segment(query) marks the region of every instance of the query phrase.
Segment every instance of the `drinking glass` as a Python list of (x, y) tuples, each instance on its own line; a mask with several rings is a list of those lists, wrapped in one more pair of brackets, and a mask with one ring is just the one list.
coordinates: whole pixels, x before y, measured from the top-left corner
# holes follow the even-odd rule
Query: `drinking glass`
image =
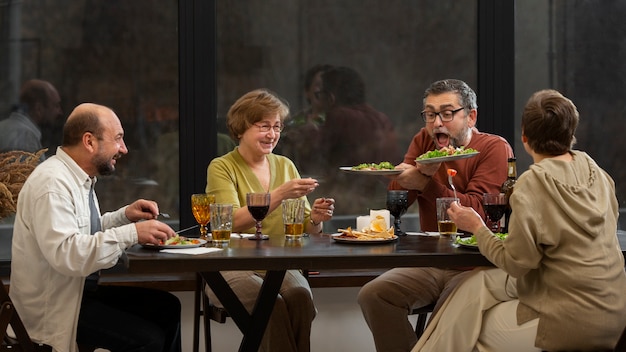
[(265, 240), (269, 238), (267, 235), (263, 235), (261, 231), (262, 225), (262, 221), (266, 216), (269, 210), (270, 200), (270, 193), (246, 193), (246, 199), (248, 210), (252, 216), (256, 221), (256, 231), (254, 236), (247, 238), (253, 240)]
[(452, 203), (459, 200), (458, 198), (450, 197), (441, 197), (436, 199), (437, 216), (438, 228), (440, 235), (445, 236), (449, 236), (454, 237), (457, 233), (457, 226), (451, 219), (447, 211)]
[(487, 217), (487, 224), (491, 231), (495, 233), (500, 232), (501, 219), (506, 211), (507, 205), (506, 197), (504, 193), (483, 193), (483, 208)]
[(390, 214), (394, 216), (394, 233), (399, 236), (403, 236), (407, 234), (400, 229), (401, 220), (401, 216), (407, 211), (408, 207), (408, 191), (404, 190), (391, 190), (387, 192), (386, 207)]
[(233, 204), (219, 204), (215, 203), (210, 205), (211, 211), (211, 222), (212, 242), (213, 246), (220, 247), (228, 244), (230, 240), (232, 228), (233, 208)]
[(285, 237), (289, 240), (298, 240), (303, 236), (304, 228), (304, 212), (306, 203), (304, 199), (287, 199), (282, 201), (283, 220)]
[(210, 204), (215, 203), (215, 195), (203, 193), (204, 194), (192, 194), (191, 199), (192, 210), (194, 217), (198, 223), (200, 227), (200, 238), (206, 240), (207, 240), (208, 226), (210, 222)]

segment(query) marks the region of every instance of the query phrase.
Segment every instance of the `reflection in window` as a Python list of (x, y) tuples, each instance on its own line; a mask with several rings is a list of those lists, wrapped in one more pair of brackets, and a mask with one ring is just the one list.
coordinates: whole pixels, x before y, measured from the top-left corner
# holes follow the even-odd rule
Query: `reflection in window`
[[(623, 98), (626, 70), (623, 64), (623, 53), (626, 47), (623, 41), (614, 38), (623, 38), (626, 28), (622, 20), (626, 7), (624, 2), (553, 0), (555, 1), (531, 0), (516, 3), (516, 106), (518, 126), (522, 107), (533, 92), (540, 89), (549, 88), (557, 89), (574, 102), (580, 112), (580, 123), (576, 132), (577, 142), (574, 148), (588, 152), (616, 181), (616, 193), (622, 209), (626, 201), (626, 169), (623, 162), (624, 149), (619, 138), (625, 134), (626, 130), (622, 121), (626, 104)], [(532, 161), (522, 150), (521, 141), (517, 140), (518, 162), (518, 173), (523, 172)], [(520, 136), (522, 132), (518, 130), (515, 135)], [(622, 223), (626, 217), (621, 216)]]
[[(5, 2), (0, 8), (0, 76), (9, 78), (0, 80), (0, 112), (5, 116), (17, 101), (17, 92), (22, 82), (33, 77), (51, 81), (60, 93), (64, 115), (68, 115), (75, 106), (83, 102), (93, 102), (109, 106), (116, 111), (122, 122), (129, 154), (118, 161), (116, 174), (109, 177), (100, 177), (97, 186), (102, 211), (114, 210), (139, 198), (155, 199), (162, 210), (178, 220), (178, 72), (177, 1), (156, 0), (118, 1), (94, 0), (62, 0), (49, 2), (23, 0)], [(60, 143), (63, 118), (43, 127), (42, 144), (53, 152)]]
[[(476, 89), (476, 1), (448, 3), (437, 0), (420, 1), (354, 0), (335, 1), (331, 0), (306, 1), (275, 0), (269, 5), (265, 0), (252, 0), (244, 2), (217, 1), (217, 32), (218, 116), (224, 116), (232, 103), (245, 92), (262, 87), (272, 89), (289, 102), (294, 121), (288, 121), (275, 152), (291, 157), (303, 175), (318, 178), (321, 185), (309, 198), (333, 197), (337, 200), (335, 214), (346, 215), (368, 214), (370, 209), (385, 209), (387, 179), (341, 173), (337, 168), (363, 162), (401, 161), (414, 133), (424, 126), (420, 115), (423, 92), (432, 81), (447, 78), (463, 79)], [(331, 164), (317, 140), (332, 134), (325, 132), (324, 113), (317, 112), (304, 131), (297, 133), (290, 126), (301, 124), (298, 112), (306, 110), (329, 96), (312, 77), (307, 78), (307, 71), (317, 65), (345, 66), (361, 74), (365, 87), (365, 102), (373, 109), (389, 117), (393, 129), (379, 136), (371, 131), (384, 129), (375, 123), (351, 124), (339, 132), (333, 127), (333, 141), (348, 147), (340, 151), (336, 148)], [(391, 143), (394, 151), (377, 155), (372, 145)], [(361, 145), (368, 145), (372, 153), (356, 152)], [(346, 96), (356, 92), (347, 90)], [(323, 161), (315, 160), (321, 154)], [(220, 128), (225, 125), (218, 120)]]

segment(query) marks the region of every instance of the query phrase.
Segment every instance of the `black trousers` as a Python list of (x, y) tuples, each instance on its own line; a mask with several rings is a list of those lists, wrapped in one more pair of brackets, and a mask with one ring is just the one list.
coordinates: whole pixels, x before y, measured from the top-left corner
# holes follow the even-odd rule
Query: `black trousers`
[(157, 290), (137, 287), (115, 286), (98, 286), (95, 291), (84, 291), (78, 323), (77, 340), (78, 344), (98, 348), (104, 348), (114, 352), (137, 352), (141, 351), (150, 352), (181, 352), (180, 322), (181, 316), (181, 305), (177, 297), (168, 292)]

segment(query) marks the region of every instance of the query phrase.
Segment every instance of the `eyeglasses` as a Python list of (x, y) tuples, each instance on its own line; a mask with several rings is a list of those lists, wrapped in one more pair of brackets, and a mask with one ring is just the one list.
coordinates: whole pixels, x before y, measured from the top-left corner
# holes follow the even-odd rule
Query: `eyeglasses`
[(421, 115), (424, 121), (428, 123), (431, 123), (435, 121), (437, 116), (441, 117), (442, 122), (448, 122), (453, 120), (456, 113), (464, 109), (463, 107), (462, 107), (455, 110), (444, 110), (439, 112), (429, 111), (423, 111), (422, 110)]
[(284, 127), (284, 125), (282, 124), (278, 124), (271, 126), (273, 125), (268, 124), (264, 124), (258, 125), (260, 124), (253, 124), (257, 127), (258, 127), (261, 132), (269, 132), (272, 128), (275, 133), (279, 133), (283, 131)]

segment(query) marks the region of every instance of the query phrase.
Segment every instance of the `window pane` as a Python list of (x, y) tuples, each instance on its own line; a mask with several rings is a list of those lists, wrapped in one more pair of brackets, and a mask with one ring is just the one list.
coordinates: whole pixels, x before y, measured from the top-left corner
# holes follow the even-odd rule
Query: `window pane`
[[(622, 21), (626, 8), (626, 3), (617, 1), (587, 0), (558, 0), (547, 2), (542, 0), (516, 1), (516, 112), (517, 137), (521, 135), (519, 128), (523, 106), (532, 93), (540, 89), (551, 88), (558, 90), (574, 102), (580, 114), (580, 121), (576, 134), (577, 142), (574, 148), (588, 153), (604, 169), (612, 176), (616, 184), (616, 193), (622, 209), (626, 203), (626, 168), (623, 163), (624, 147), (619, 139), (626, 131), (623, 121), (623, 113), (626, 109), (626, 102), (623, 97), (626, 81), (626, 67), (622, 64), (626, 45), (623, 40), (626, 30), (626, 24)], [(523, 172), (532, 161), (523, 148), (519, 139), (515, 141), (519, 163), (518, 173)], [(621, 229), (625, 228), (625, 217), (621, 216)]]
[[(351, 144), (328, 155), (324, 154), (324, 147), (304, 134), (293, 137), (293, 130), (286, 128), (275, 152), (290, 157), (304, 176), (317, 177), (322, 185), (308, 197), (310, 201), (318, 197), (334, 197), (337, 201), (335, 214), (343, 215), (368, 213), (369, 209), (385, 209), (387, 178), (355, 175), (340, 172), (338, 166), (351, 166), (356, 163), (390, 161), (400, 162), (412, 138), (424, 124), (420, 116), (423, 92), (432, 81), (447, 78), (463, 79), (475, 88), (477, 79), (476, 40), (476, 1), (455, 2), (396, 0), (320, 0), (316, 1), (270, 0), (254, 0), (245, 2), (217, 1), (218, 77), (218, 125), (223, 128), (226, 114), (231, 104), (246, 92), (263, 87), (273, 90), (288, 101), (293, 116), (310, 107), (305, 92), (305, 72), (318, 63), (350, 67), (361, 75), (365, 84), (366, 103), (389, 117), (394, 130), (375, 141), (366, 139), (377, 126), (371, 124), (343, 126), (341, 131), (324, 131), (325, 124), (320, 124), (321, 134), (331, 133)], [(390, 142), (398, 151), (378, 156), (376, 145)], [(316, 166), (308, 158), (320, 155), (323, 160), (334, 159), (325, 167)], [(366, 144), (371, 153), (359, 149)], [(410, 210), (407, 216), (418, 212)]]
[(178, 66), (177, 1), (149, 0), (117, 1), (98, 0), (41, 2), (36, 0), (6, 1), (0, 9), (0, 110), (4, 119), (18, 101), (18, 92), (23, 81), (34, 78), (44, 79), (52, 83), (60, 93), (64, 118), (42, 126), (43, 144), (52, 155), (60, 143), (63, 122), (75, 106), (83, 102), (93, 102), (109, 106), (117, 113), (125, 130), (125, 140), (130, 153), (119, 160), (115, 174), (109, 177), (100, 177), (97, 187), (102, 212), (114, 210), (139, 198), (154, 199), (160, 204), (160, 210), (178, 220)]

